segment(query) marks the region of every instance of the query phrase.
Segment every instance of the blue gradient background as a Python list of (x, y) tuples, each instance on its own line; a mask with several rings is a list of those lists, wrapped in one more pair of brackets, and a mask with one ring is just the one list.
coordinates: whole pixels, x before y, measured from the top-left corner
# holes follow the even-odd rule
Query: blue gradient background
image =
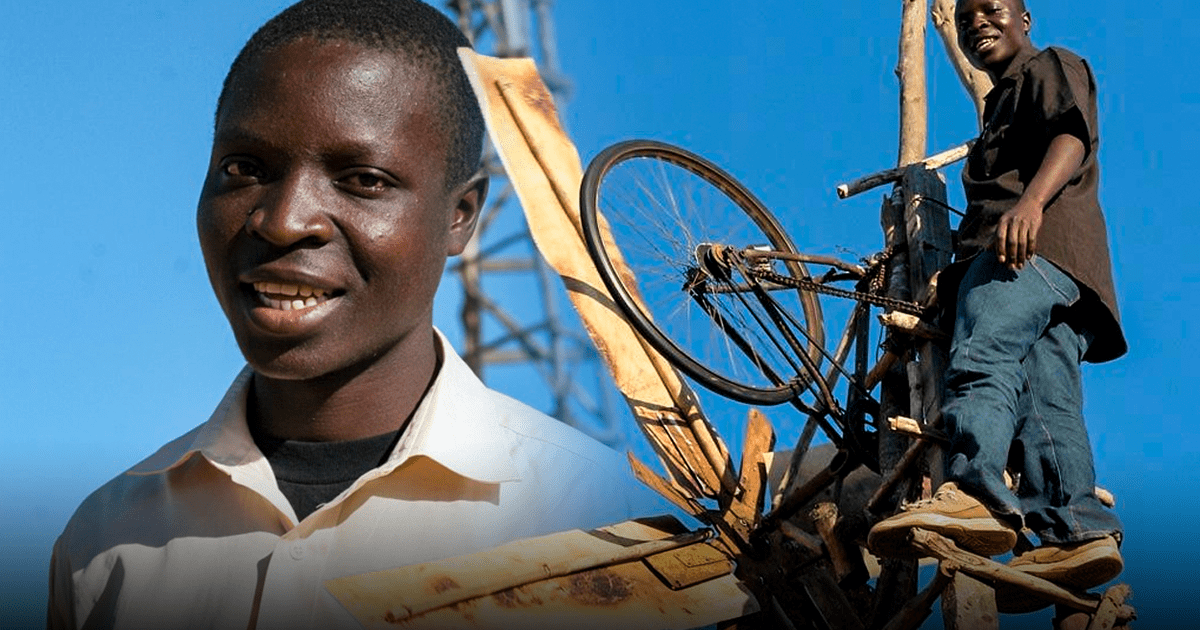
[[(224, 72), (246, 37), (287, 3), (214, 1), (24, 3), (8, 8), (0, 33), (0, 124), (1, 264), (9, 278), (0, 310), (0, 416), (4, 429), (0, 523), (0, 625), (6, 628), (40, 624), (50, 546), (79, 501), (101, 483), (206, 418), (242, 362), (209, 287), (194, 233), (194, 207), (207, 162), (213, 106)], [(895, 164), (897, 129), (896, 44), (901, 2), (698, 2), (694, 0), (560, 0), (554, 7), (563, 69), (575, 86), (563, 116), (585, 161), (612, 141), (647, 136), (681, 144), (724, 165), (774, 209), (799, 245), (823, 244), (859, 255), (879, 249), (878, 191), (841, 203), (832, 195), (835, 184)], [(1091, 61), (1100, 85), (1102, 200), (1109, 222), (1118, 289), (1132, 352), (1117, 362), (1086, 368), (1087, 414), (1101, 483), (1116, 493), (1127, 530), (1125, 580), (1134, 587), (1141, 628), (1187, 627), (1198, 610), (1193, 568), (1200, 560), (1194, 536), (1200, 461), (1195, 413), (1197, 341), (1192, 337), (1200, 276), (1194, 247), (1200, 230), (1194, 190), (1200, 91), (1191, 43), (1200, 24), (1183, 2), (1144, 4), (1101, 0), (1085, 4), (1032, 0), (1034, 43), (1065, 45)], [(974, 136), (974, 114), (930, 29), (930, 153)], [(439, 299), (437, 321), (456, 337), (457, 291), (449, 285)], [(738, 434), (738, 411), (713, 415), (725, 436)], [(497, 384), (520, 397), (537, 400), (539, 393), (515, 379)], [(950, 168), (951, 202), (961, 205), (957, 168)], [(1005, 618), (1004, 628), (1022, 628), (1031, 618)], [(787, 442), (794, 419), (776, 419)]]

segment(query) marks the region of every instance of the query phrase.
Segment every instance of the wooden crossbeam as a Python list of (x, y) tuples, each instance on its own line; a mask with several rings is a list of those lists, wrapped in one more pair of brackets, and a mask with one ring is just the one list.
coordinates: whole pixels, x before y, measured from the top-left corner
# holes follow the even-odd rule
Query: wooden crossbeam
[(1109, 589), (1113, 596), (1102, 598), (1089, 594), (1079, 595), (1056, 584), (991, 560), (962, 550), (950, 540), (931, 531), (915, 528), (912, 532), (912, 544), (926, 554), (949, 564), (952, 570), (963, 572), (983, 582), (990, 584), (1001, 582), (1020, 589), (1035, 597), (1093, 615), (1100, 611), (1105, 600), (1111, 602), (1103, 611), (1107, 617), (1111, 608), (1113, 623), (1125, 623), (1135, 616), (1133, 609), (1123, 603), (1129, 592), (1127, 586), (1116, 590)]

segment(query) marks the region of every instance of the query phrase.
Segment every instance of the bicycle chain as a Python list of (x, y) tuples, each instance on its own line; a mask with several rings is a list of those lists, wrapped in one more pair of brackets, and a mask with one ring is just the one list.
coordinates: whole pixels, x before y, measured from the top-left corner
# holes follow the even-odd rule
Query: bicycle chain
[(917, 303), (870, 293), (846, 290), (828, 286), (807, 278), (798, 278), (763, 269), (753, 269), (749, 272), (755, 276), (783, 286), (811, 291), (849, 299), (920, 316), (924, 311), (921, 305)]

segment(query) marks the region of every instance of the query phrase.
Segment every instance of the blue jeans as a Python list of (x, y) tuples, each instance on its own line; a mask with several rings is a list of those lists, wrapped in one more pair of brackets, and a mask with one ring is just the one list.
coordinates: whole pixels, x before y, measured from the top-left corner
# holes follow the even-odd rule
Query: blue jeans
[[(1007, 521), (1030, 528), (1043, 543), (1059, 544), (1089, 540), (1112, 534), (1121, 539), (1121, 521), (1096, 497), (1094, 464), (1082, 412), (1081, 361), (1091, 338), (1071, 317), (1071, 308), (1080, 298), (1080, 289), (1071, 278), (1045, 259), (1035, 257), (1019, 270), (1011, 270), (988, 251), (973, 258), (959, 288), (955, 325), (947, 372), (943, 417), (951, 439), (946, 476)], [(1021, 475), (1016, 494), (1005, 485), (1002, 473), (1007, 465)]]

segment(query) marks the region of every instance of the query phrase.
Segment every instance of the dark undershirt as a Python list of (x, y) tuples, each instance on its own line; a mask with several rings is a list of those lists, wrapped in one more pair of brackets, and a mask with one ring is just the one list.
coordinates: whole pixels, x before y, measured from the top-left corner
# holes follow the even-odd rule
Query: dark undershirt
[(389, 456), (399, 435), (400, 430), (356, 440), (329, 442), (312, 442), (279, 439), (259, 434), (252, 430), (251, 434), (257, 446), (268, 460), (273, 471), (279, 488), (295, 510), (298, 520), (303, 520), (321, 505), (332, 500), (366, 472), (381, 465)]

